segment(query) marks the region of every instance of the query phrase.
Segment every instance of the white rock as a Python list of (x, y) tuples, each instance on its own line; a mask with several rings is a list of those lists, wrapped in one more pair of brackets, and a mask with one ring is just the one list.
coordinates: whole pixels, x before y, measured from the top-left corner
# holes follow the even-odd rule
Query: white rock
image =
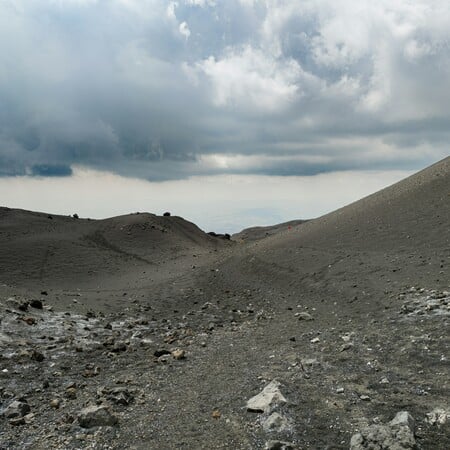
[(280, 384), (277, 380), (273, 380), (258, 394), (247, 401), (247, 410), (254, 412), (262, 412), (269, 413), (278, 406), (279, 406), (288, 402), (279, 389)]
[(426, 420), (429, 424), (434, 425), (436, 425), (435, 424), (439, 426), (445, 424), (450, 417), (450, 411), (440, 408), (436, 408), (431, 411), (431, 412), (426, 414), (427, 418)]
[(414, 431), (415, 423), (415, 421), (413, 417), (406, 411), (402, 411), (397, 413), (395, 417), (389, 423), (390, 427), (399, 426), (406, 426), (412, 431)]
[(397, 413), (394, 419), (390, 421), (387, 425), (372, 425), (365, 428), (360, 432), (353, 435), (350, 442), (350, 450), (371, 450), (378, 449), (401, 450), (412, 450), (416, 444), (414, 436), (414, 420), (408, 412), (404, 411)]

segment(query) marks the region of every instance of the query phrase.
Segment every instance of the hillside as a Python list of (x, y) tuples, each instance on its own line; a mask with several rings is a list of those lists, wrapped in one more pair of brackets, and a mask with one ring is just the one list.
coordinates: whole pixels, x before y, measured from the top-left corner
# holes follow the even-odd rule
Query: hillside
[(236, 241), (243, 241), (248, 242), (263, 239), (283, 231), (291, 230), (293, 228), (306, 222), (306, 220), (294, 220), (270, 226), (260, 226), (250, 227), (243, 230), (238, 233), (233, 234), (232, 239)]
[[(269, 237), (232, 242), (211, 237), (183, 219), (142, 214), (95, 221), (0, 209), (0, 378), (0, 448), (67, 449), (256, 449), (447, 450), (450, 446), (449, 332), (450, 302), (450, 157), (397, 184), (329, 214), (294, 227), (277, 226)], [(263, 407), (259, 394), (273, 400)], [(16, 407), (17, 416), (7, 416)]]
[(33, 292), (57, 290), (94, 290), (120, 291), (118, 295), (130, 288), (144, 289), (172, 278), (180, 276), (182, 272), (190, 270), (201, 260), (208, 261), (208, 256), (230, 244), (206, 234), (195, 225), (179, 217), (173, 216), (165, 217), (147, 213), (133, 214), (101, 220), (83, 219), (0, 207), (0, 281), (10, 286), (29, 289)]

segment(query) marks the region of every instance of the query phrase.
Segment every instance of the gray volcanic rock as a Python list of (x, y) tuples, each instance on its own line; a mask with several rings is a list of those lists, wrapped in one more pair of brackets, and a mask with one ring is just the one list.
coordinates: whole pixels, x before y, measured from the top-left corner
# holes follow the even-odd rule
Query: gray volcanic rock
[(115, 426), (118, 422), (118, 418), (111, 413), (107, 407), (103, 406), (90, 406), (81, 410), (78, 416), (78, 421), (81, 427), (85, 428), (89, 428), (99, 426)]
[(287, 402), (286, 398), (283, 395), (279, 389), (280, 384), (277, 380), (273, 380), (258, 394), (247, 401), (247, 410), (254, 412), (263, 412), (268, 413), (272, 411), (277, 407)]
[(293, 444), (288, 442), (282, 441), (272, 440), (267, 442), (265, 446), (265, 450), (295, 450), (298, 448)]
[(262, 421), (262, 425), (265, 432), (283, 432), (287, 431), (291, 428), (287, 419), (282, 415), (277, 412), (273, 412), (269, 417)]
[(9, 404), (6, 408), (1, 411), (1, 415), (2, 415), (7, 418), (13, 418), (22, 417), (29, 413), (31, 409), (27, 402), (19, 400), (15, 400)]
[(416, 444), (414, 433), (415, 422), (411, 415), (405, 411), (397, 413), (394, 419), (390, 421), (388, 425), (372, 425), (364, 429), (359, 433), (352, 436), (350, 444), (350, 450), (381, 450), (385, 449), (392, 450), (405, 450), (414, 449)]

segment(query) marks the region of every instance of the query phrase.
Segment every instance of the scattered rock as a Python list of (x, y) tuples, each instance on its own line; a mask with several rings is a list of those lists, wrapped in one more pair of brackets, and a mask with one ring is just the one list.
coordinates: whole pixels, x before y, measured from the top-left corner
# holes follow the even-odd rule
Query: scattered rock
[(45, 356), (40, 352), (34, 349), (31, 355), (31, 359), (35, 360), (33, 361), (42, 362), (45, 358)]
[(98, 375), (101, 371), (100, 367), (96, 366), (92, 367), (94, 368), (87, 368), (83, 371), (82, 376), (85, 378), (92, 378)]
[(31, 410), (30, 406), (28, 404), (25, 400), (15, 400), (7, 406), (1, 413), (5, 418), (11, 418), (22, 417), (29, 413)]
[(293, 444), (288, 442), (273, 440), (267, 442), (265, 446), (265, 450), (295, 450), (297, 447)]
[(130, 391), (123, 387), (118, 387), (111, 389), (104, 389), (103, 393), (106, 393), (106, 398), (110, 401), (117, 404), (125, 406), (129, 405), (134, 399), (134, 398)]
[(103, 406), (90, 406), (81, 410), (78, 416), (78, 420), (79, 424), (82, 428), (90, 428), (98, 426), (112, 426), (117, 425), (118, 421), (117, 417), (112, 414), (107, 407)]
[(414, 434), (415, 422), (415, 421), (413, 417), (406, 411), (402, 411), (398, 413), (397, 413), (395, 417), (391, 420), (389, 424), (391, 427), (400, 426), (407, 426)]
[(340, 352), (343, 352), (348, 350), (352, 348), (353, 348), (354, 344), (351, 342), (347, 342), (343, 344), (340, 349)]
[(33, 299), (35, 300), (31, 300), (29, 304), (32, 308), (39, 309), (43, 309), (43, 305), (42, 301), (41, 301), (37, 299)]
[(157, 350), (154, 352), (154, 356), (158, 358), (165, 355), (170, 355), (171, 353), (170, 351), (163, 349), (159, 349), (161, 350)]
[(36, 319), (32, 317), (24, 317), (26, 318), (21, 319), (29, 325), (33, 325), (36, 324)]
[(185, 356), (185, 351), (180, 349), (177, 349), (171, 352), (171, 353), (174, 359), (178, 360), (185, 359), (186, 355)]
[(28, 302), (25, 302), (18, 304), (17, 309), (19, 309), (19, 310), (24, 312), (28, 310), (28, 306), (29, 306)]
[(111, 352), (116, 353), (124, 352), (127, 350), (127, 346), (125, 343), (121, 342), (116, 342), (111, 350)]
[(279, 389), (280, 384), (277, 380), (273, 380), (258, 394), (247, 401), (247, 409), (252, 412), (266, 413), (270, 413), (274, 409), (279, 406), (287, 402), (286, 398), (284, 397)]
[(25, 421), (24, 417), (15, 417), (17, 418), (10, 419), (9, 423), (13, 426), (16, 426), (25, 425), (26, 422)]
[(60, 400), (55, 398), (50, 401), (50, 406), (55, 409), (58, 409), (59, 408), (61, 403)]
[(319, 366), (320, 364), (319, 360), (316, 358), (305, 358), (301, 359), (302, 366), (310, 367)]
[(440, 426), (446, 423), (450, 418), (450, 411), (440, 408), (435, 408), (430, 412), (425, 415), (427, 416), (426, 420), (429, 424), (434, 425)]
[(298, 317), (298, 320), (305, 321), (312, 321), (313, 319), (313, 318), (310, 313), (304, 312), (298, 312), (300, 313), (296, 313), (295, 316)]
[(372, 425), (367, 427), (360, 432), (352, 436), (350, 444), (350, 450), (372, 450), (377, 449), (406, 450), (415, 448), (414, 427), (414, 420), (410, 414), (406, 411), (398, 412), (393, 420), (386, 425)]
[(71, 399), (75, 399), (77, 396), (77, 391), (76, 387), (72, 386), (66, 389), (65, 394), (66, 398)]
[(265, 432), (281, 432), (288, 431), (290, 428), (288, 420), (282, 415), (274, 411), (269, 417), (262, 421), (262, 425)]

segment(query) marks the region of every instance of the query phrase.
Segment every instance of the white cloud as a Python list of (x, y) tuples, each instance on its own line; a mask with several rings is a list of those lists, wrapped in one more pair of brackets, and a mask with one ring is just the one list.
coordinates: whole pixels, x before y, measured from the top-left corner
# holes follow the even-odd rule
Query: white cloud
[(334, 170), (351, 165), (389, 167), (418, 167), (448, 154), (450, 111), (450, 13), (447, 0), (356, 1), (352, 0), (231, 0), (224, 2), (209, 0), (83, 0), (0, 1), (0, 173), (17, 175), (34, 165), (84, 165), (145, 178), (169, 179), (212, 171), (284, 174), (294, 169), (302, 173)]
[(187, 40), (191, 34), (191, 32), (186, 22), (182, 22), (179, 26), (179, 30), (180, 34), (184, 36)]
[(171, 20), (177, 21), (176, 12), (176, 8), (178, 7), (178, 3), (173, 1), (170, 1), (168, 5), (166, 11), (167, 17)]
[(185, 1), (187, 5), (191, 5), (203, 7), (207, 6), (212, 7), (213, 7), (216, 5), (216, 1), (214, 0), (185, 0)]
[(267, 112), (272, 112), (284, 109), (301, 94), (301, 88), (298, 84), (301, 80), (303, 74), (301, 68), (295, 60), (277, 60), (266, 54), (249, 46), (245, 46), (243, 49), (229, 50), (222, 58), (217, 60), (212, 56), (197, 64), (197, 68), (205, 74), (211, 82), (213, 87), (213, 100), (216, 106), (228, 106), (237, 107), (244, 110), (262, 109)]

